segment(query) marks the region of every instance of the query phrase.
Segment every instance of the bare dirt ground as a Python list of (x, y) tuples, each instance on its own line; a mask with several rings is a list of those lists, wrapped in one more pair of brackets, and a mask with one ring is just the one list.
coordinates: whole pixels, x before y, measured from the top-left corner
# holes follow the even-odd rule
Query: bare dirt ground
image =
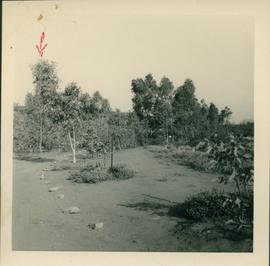
[[(154, 158), (153, 154), (143, 147), (121, 151), (115, 154), (115, 163), (124, 163), (137, 172), (135, 178), (121, 181), (111, 181), (95, 184), (77, 184), (65, 179), (69, 176), (69, 171), (52, 171), (44, 172), (46, 177), (51, 183), (47, 184), (40, 177), (43, 169), (49, 166), (51, 162), (33, 162), (14, 159), (13, 198), (13, 249), (18, 250), (99, 251), (182, 251), (184, 246), (188, 250), (187, 243), (174, 235), (173, 230), (179, 218), (167, 216), (164, 210), (171, 205), (182, 201), (188, 196), (202, 190), (208, 190), (215, 186), (220, 186), (211, 181), (217, 175), (201, 173), (182, 166)], [(63, 214), (62, 210), (71, 206), (76, 206), (80, 208), (80, 214)], [(43, 156), (57, 160), (68, 154), (44, 153)], [(87, 224), (103, 222), (105, 226), (100, 230), (92, 230)], [(210, 246), (216, 251), (222, 251), (224, 243), (214, 241)], [(57, 192), (48, 192), (49, 187), (62, 185), (64, 190)], [(199, 243), (197, 251), (202, 251), (207, 243)], [(64, 199), (57, 199), (58, 194), (64, 194)], [(196, 238), (189, 240), (196, 242)], [(237, 246), (242, 244), (237, 242)]]

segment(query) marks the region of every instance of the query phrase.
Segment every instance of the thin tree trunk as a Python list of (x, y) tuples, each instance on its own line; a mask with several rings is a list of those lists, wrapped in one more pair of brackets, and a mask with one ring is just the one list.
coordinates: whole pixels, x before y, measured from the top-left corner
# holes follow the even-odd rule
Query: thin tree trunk
[(41, 114), (40, 117), (40, 134), (39, 149), (40, 153), (42, 153), (42, 149), (43, 135), (43, 122)]
[(106, 155), (105, 148), (103, 148), (103, 163), (104, 169), (106, 166)]
[(61, 136), (60, 127), (58, 124), (58, 152), (61, 152), (61, 137), (60, 134)]
[[(68, 132), (71, 147), (73, 156), (73, 163), (76, 163), (76, 153), (75, 140), (75, 136), (74, 134), (72, 139), (70, 133), (70, 132), (69, 130), (69, 134)], [(73, 135), (74, 133), (74, 126), (73, 128)]]
[(113, 168), (113, 159), (114, 145), (114, 137), (112, 134), (111, 141), (111, 168)]
[(168, 149), (169, 142), (168, 129), (168, 124), (166, 127), (166, 146)]
[(73, 125), (73, 163), (76, 163), (76, 143), (75, 132), (74, 123)]

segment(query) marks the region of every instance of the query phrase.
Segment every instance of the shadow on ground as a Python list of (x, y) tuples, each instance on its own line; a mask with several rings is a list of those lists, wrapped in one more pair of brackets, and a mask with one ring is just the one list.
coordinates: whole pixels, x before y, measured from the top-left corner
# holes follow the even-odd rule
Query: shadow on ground
[[(179, 243), (179, 251), (192, 252), (252, 252), (253, 248), (252, 239), (252, 231), (241, 230), (237, 231), (233, 228), (224, 227), (222, 223), (208, 220), (199, 222), (200, 221), (189, 220), (182, 217), (181, 212), (177, 207), (176, 202), (172, 202), (166, 199), (161, 198), (149, 195), (143, 194), (149, 198), (142, 201), (130, 203), (129, 202), (118, 205), (134, 209), (140, 211), (150, 211), (151, 215), (166, 216), (176, 219), (176, 225), (168, 231), (181, 241)], [(153, 200), (163, 201), (167, 203), (159, 202)]]
[(18, 156), (14, 156), (14, 159), (27, 161), (40, 163), (41, 162), (52, 162), (56, 160), (52, 158), (49, 158), (43, 157), (32, 155), (16, 155)]

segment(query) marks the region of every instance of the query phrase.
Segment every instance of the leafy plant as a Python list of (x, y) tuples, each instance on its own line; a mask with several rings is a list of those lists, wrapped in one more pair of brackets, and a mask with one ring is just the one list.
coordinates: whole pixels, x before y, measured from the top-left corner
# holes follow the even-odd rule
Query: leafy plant
[[(195, 195), (189, 197), (182, 203), (176, 205), (170, 208), (169, 213), (174, 216), (181, 217), (196, 221), (204, 221), (208, 219), (221, 220), (228, 224), (238, 224), (241, 222), (246, 224), (250, 224), (253, 219), (253, 194), (251, 193), (245, 196), (242, 203), (239, 201), (239, 197), (237, 193), (225, 193), (221, 191), (214, 190), (212, 191), (201, 192)], [(243, 205), (241, 209), (240, 203)]]
[(72, 180), (73, 182), (80, 183), (97, 183), (102, 182), (108, 180), (119, 180), (128, 179), (134, 177), (135, 173), (135, 172), (122, 165), (117, 165), (112, 168), (107, 169), (101, 166), (101, 164), (97, 163), (96, 165), (92, 164), (88, 164), (83, 167), (78, 171), (72, 172), (68, 180)]
[(247, 138), (240, 138), (236, 139), (232, 134), (230, 137), (230, 141), (226, 143), (221, 142), (212, 142), (209, 150), (210, 158), (213, 158), (209, 163), (209, 168), (218, 170), (224, 174), (219, 178), (219, 182), (225, 184), (234, 182), (238, 191), (239, 195), (245, 194), (249, 194), (249, 188), (253, 183), (254, 175), (253, 177), (254, 172), (253, 159), (254, 161), (253, 143), (253, 139)]
[(111, 168), (108, 169), (108, 173), (112, 174), (112, 176), (116, 179), (127, 179), (131, 178), (135, 176), (135, 171), (132, 170), (127, 168), (126, 166), (122, 165), (116, 165)]

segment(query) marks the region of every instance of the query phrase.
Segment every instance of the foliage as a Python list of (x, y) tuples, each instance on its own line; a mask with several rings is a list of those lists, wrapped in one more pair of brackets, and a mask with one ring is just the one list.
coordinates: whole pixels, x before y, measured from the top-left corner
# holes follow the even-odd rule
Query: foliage
[(210, 147), (209, 152), (210, 156), (212, 159), (209, 164), (209, 168), (216, 169), (225, 174), (218, 179), (222, 183), (234, 182), (236, 186), (237, 190), (240, 195), (249, 193), (249, 188), (253, 183), (254, 165), (253, 167), (254, 155), (254, 150), (253, 139), (247, 138), (236, 138), (231, 134), (230, 139), (226, 144), (221, 141), (217, 141), (213, 140)]
[(74, 181), (72, 182), (81, 183), (97, 183), (102, 182), (108, 180), (119, 180), (128, 179), (134, 177), (135, 173), (135, 172), (122, 165), (117, 165), (112, 168), (107, 169), (103, 167), (98, 163), (96, 165), (92, 164), (89, 164), (84, 166), (78, 171), (74, 171), (68, 179)]
[(145, 126), (147, 129), (147, 135), (152, 138), (156, 138), (158, 134), (162, 134), (168, 136), (169, 132), (169, 127), (171, 127), (171, 101), (173, 89), (173, 84), (169, 79), (164, 76), (161, 81), (159, 86), (150, 73), (144, 79), (140, 79), (132, 80), (132, 85), (133, 98), (132, 98), (134, 110), (140, 120), (145, 122)]
[(196, 170), (208, 172), (209, 170), (209, 161), (208, 154), (204, 152), (199, 151), (195, 151), (189, 146), (179, 146), (178, 148), (174, 147), (169, 147), (168, 149), (164, 149), (164, 147), (160, 146), (151, 146), (147, 148), (149, 149), (148, 150), (154, 153), (159, 154), (155, 156), (163, 159), (169, 159), (179, 164), (184, 165)]
[(72, 172), (69, 178), (68, 179), (74, 181), (72, 182), (81, 183), (97, 183), (111, 179), (111, 176), (107, 173), (106, 169), (101, 168), (100, 165), (96, 164), (97, 165), (89, 164), (80, 169), (80, 170)]
[[(235, 185), (237, 198), (236, 201), (239, 208), (239, 212), (234, 214), (233, 220), (240, 226), (246, 223), (245, 216), (246, 213), (253, 213), (253, 200), (254, 158), (254, 149), (253, 138), (244, 137), (240, 137), (236, 138), (232, 134), (229, 141), (225, 143), (221, 141), (215, 141), (215, 139), (210, 142), (210, 146), (208, 150), (209, 154), (212, 159), (209, 164), (209, 168), (214, 169), (219, 171), (224, 174), (217, 180), (221, 183), (227, 184), (228, 183), (234, 183)], [(223, 208), (231, 201), (235, 199), (230, 198), (224, 203)], [(249, 222), (251, 223), (252, 219), (251, 216)]]
[(58, 85), (58, 78), (56, 72), (56, 66), (54, 62), (49, 63), (48, 61), (38, 60), (38, 62), (34, 65), (32, 67), (33, 84), (35, 85), (35, 90), (33, 95), (27, 95), (29, 96), (26, 100), (26, 105), (28, 108), (28, 112), (31, 113), (32, 117), (38, 123), (39, 127), (39, 149), (42, 153), (43, 140), (44, 128), (49, 116), (53, 115), (53, 108), (54, 98), (57, 93)]
[(237, 137), (243, 136), (244, 137), (253, 137), (254, 135), (254, 122), (248, 121), (244, 121), (238, 124), (232, 124), (232, 123), (227, 126), (229, 131), (234, 135)]
[(133, 109), (140, 121), (142, 121), (147, 131), (145, 143), (158, 144), (167, 144), (180, 141), (185, 144), (196, 145), (202, 139), (211, 135), (222, 132), (226, 135), (228, 130), (227, 126), (232, 112), (228, 106), (219, 111), (214, 103), (206, 104), (204, 100), (198, 101), (195, 94), (196, 89), (192, 79), (186, 79), (183, 85), (178, 87), (174, 91), (174, 84), (166, 77), (162, 78), (159, 85), (150, 73), (143, 79), (132, 80), (131, 87), (133, 94)]
[(201, 192), (195, 195), (188, 197), (184, 202), (171, 207), (169, 213), (175, 216), (193, 220), (198, 221), (204, 221), (208, 219), (223, 221), (228, 224), (235, 224), (235, 225), (240, 223), (239, 219), (241, 219), (242, 223), (248, 224), (252, 223), (253, 219), (253, 194), (246, 195), (243, 199), (243, 208), (240, 208), (239, 204), (239, 198), (237, 193), (226, 193), (214, 190), (209, 192), (210, 191)]
[(132, 170), (127, 168), (126, 166), (122, 165), (116, 165), (111, 168), (108, 169), (108, 173), (112, 174), (113, 177), (118, 180), (125, 179), (133, 178), (135, 175), (135, 171)]

